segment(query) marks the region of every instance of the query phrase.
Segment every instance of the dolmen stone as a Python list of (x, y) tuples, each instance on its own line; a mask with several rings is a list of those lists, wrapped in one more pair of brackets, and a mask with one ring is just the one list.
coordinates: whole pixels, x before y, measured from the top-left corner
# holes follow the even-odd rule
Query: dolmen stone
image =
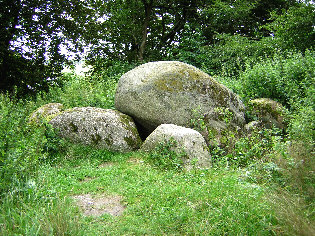
[(173, 148), (176, 153), (180, 153), (184, 152), (185, 154), (183, 161), (185, 169), (191, 169), (193, 166), (201, 168), (206, 168), (210, 167), (211, 163), (211, 157), (204, 139), (200, 133), (192, 129), (179, 126), (172, 124), (162, 124), (155, 129), (146, 139), (141, 147), (141, 151), (149, 152), (155, 149), (155, 147), (172, 139), (175, 140), (176, 144)]
[(91, 145), (98, 148), (103, 148), (111, 151), (126, 152), (139, 149), (142, 142), (133, 119), (129, 116), (115, 110), (90, 107), (77, 107), (65, 111), (55, 117), (49, 122), (58, 132), (61, 136), (70, 140), (76, 143), (80, 143), (86, 145)]
[(124, 74), (119, 80), (115, 97), (115, 105), (116, 109), (131, 116), (139, 127), (138, 131), (146, 137), (161, 124), (173, 124), (185, 127), (191, 127), (191, 121), (194, 117), (194, 112), (197, 110), (204, 119), (206, 123), (206, 125), (217, 131), (226, 128), (226, 123), (218, 113), (217, 109), (225, 109), (232, 113), (232, 119), (230, 125), (237, 127), (241, 127), (245, 124), (244, 105), (237, 95), (208, 75), (195, 67), (182, 62), (170, 61), (158, 61), (144, 64)]

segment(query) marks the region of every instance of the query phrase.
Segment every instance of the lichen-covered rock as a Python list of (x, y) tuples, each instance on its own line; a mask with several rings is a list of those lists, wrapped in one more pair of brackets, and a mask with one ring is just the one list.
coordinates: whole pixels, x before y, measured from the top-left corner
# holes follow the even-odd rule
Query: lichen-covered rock
[(40, 107), (30, 115), (29, 122), (32, 123), (41, 123), (39, 122), (44, 121), (48, 122), (53, 118), (62, 112), (64, 109), (63, 105), (59, 103), (48, 103), (50, 104), (46, 104)]
[(192, 129), (179, 126), (171, 124), (162, 124), (155, 129), (147, 138), (144, 142), (141, 148), (142, 151), (150, 152), (157, 146), (161, 143), (166, 142), (172, 139), (176, 140), (176, 146), (174, 147), (174, 151), (180, 153), (184, 151), (186, 155), (183, 161), (186, 169), (190, 169), (194, 164), (196, 167), (205, 168), (210, 167), (211, 163), (211, 158), (206, 143), (204, 139), (200, 133)]
[(128, 152), (139, 148), (142, 142), (132, 118), (118, 111), (107, 109), (88, 107), (81, 107), (67, 110), (55, 117), (49, 122), (54, 128), (58, 130), (59, 134), (63, 137), (73, 141), (73, 142), (80, 143), (87, 145), (92, 145), (99, 148), (107, 149), (111, 151)]
[(281, 104), (275, 101), (268, 98), (258, 98), (260, 99), (255, 99), (250, 101), (249, 103), (249, 107), (248, 108), (252, 115), (256, 117), (261, 123), (262, 126), (266, 128), (270, 128), (275, 127), (281, 129), (285, 128), (286, 125), (285, 122), (287, 111)]
[(193, 119), (193, 113), (197, 110), (204, 118), (207, 125), (216, 130), (219, 130), (226, 127), (226, 123), (221, 119), (217, 112), (216, 108), (227, 108), (233, 115), (230, 125), (241, 127), (245, 124), (244, 111), (244, 105), (237, 95), (202, 71), (190, 65), (180, 62), (168, 61), (146, 63), (128, 72), (121, 77), (118, 84), (115, 99), (115, 107), (120, 111), (133, 117), (139, 126), (139, 132), (141, 132), (146, 136), (150, 134), (155, 128), (164, 123), (170, 123), (186, 127), (190, 127), (191, 120)]

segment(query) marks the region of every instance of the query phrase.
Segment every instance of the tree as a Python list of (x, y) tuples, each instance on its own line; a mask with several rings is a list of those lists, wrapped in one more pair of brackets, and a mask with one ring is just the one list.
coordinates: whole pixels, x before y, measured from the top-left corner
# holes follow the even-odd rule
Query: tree
[(88, 58), (90, 64), (94, 64), (99, 58), (125, 60), (132, 61), (157, 60), (166, 56), (180, 43), (183, 34), (187, 35), (187, 30), (197, 31), (201, 31), (207, 45), (211, 45), (216, 43), (216, 33), (236, 34), (255, 39), (269, 35), (269, 31), (261, 27), (270, 21), (270, 12), (274, 10), (279, 11), (286, 9), (290, 6), (296, 4), (296, 0), (203, 0), (127, 0), (99, 0), (94, 3), (93, 8), (98, 10), (101, 20), (98, 29), (98, 36), (102, 38), (100, 44), (93, 44), (91, 52)]
[(273, 12), (272, 17), (272, 22), (265, 27), (273, 34), (278, 47), (281, 49), (297, 49), (303, 52), (307, 49), (315, 46), (315, 9), (314, 5), (310, 4), (299, 4), (298, 6), (294, 6), (285, 11), (280, 14)]
[(65, 48), (76, 52), (83, 48), (84, 36), (91, 27), (90, 23), (95, 19), (92, 9), (84, 1), (76, 0), (70, 0), (66, 1), (58, 0), (0, 0), (0, 90), (5, 91), (12, 91), (16, 87), (20, 95), (34, 93), (40, 90), (46, 89), (58, 75), (62, 69), (64, 64), (68, 60), (67, 55), (62, 54), (61, 49)]
[(271, 11), (279, 12), (283, 9), (288, 9), (292, 5), (296, 4), (294, 0), (222, 0), (217, 0), (212, 4), (208, 4), (200, 11), (201, 19), (201, 27), (203, 34), (208, 40), (210, 45), (216, 43), (216, 34), (229, 34), (233, 35), (236, 34), (254, 39), (260, 39), (258, 38), (269, 36), (269, 31), (261, 27), (271, 21), (270, 16)]
[(99, 32), (102, 38), (102, 42), (98, 45), (94, 45), (89, 58), (91, 64), (97, 57), (110, 58), (125, 59), (129, 61), (134, 61), (161, 57), (165, 55), (165, 48), (170, 47), (178, 38), (186, 23), (196, 21), (197, 15), (198, 7), (202, 5), (204, 1), (198, 0), (185, 0), (181, 1), (171, 0), (134, 0), (130, 1), (122, 0), (110, 0), (106, 1), (99, 1), (94, 4), (94, 9), (99, 9), (102, 16), (102, 22), (100, 23)]
[[(280, 18), (270, 18), (270, 11), (278, 13), (298, 4), (296, 0), (171, 0), (27, 0), (0, 0), (0, 91), (13, 91), (16, 86), (21, 94), (34, 93), (41, 90), (47, 90), (50, 84), (59, 82), (56, 79), (60, 73), (65, 63), (69, 63), (69, 58), (62, 51), (63, 47), (79, 55), (84, 46), (89, 46), (90, 52), (87, 58), (89, 64), (94, 64), (100, 60), (109, 60), (138, 61), (162, 59), (185, 46), (189, 40), (183, 39), (183, 35), (187, 37), (196, 37), (202, 39), (201, 43), (196, 42), (195, 46), (189, 49), (195, 51), (194, 47), (199, 47), (216, 45), (221, 38), (215, 36), (219, 34), (239, 35), (255, 40), (268, 36), (270, 32), (263, 26), (274, 22), (280, 22)], [(277, 27), (270, 25), (276, 34), (285, 37), (286, 27), (282, 31)], [(293, 20), (294, 13), (290, 13)], [(287, 18), (281, 19), (284, 23)]]

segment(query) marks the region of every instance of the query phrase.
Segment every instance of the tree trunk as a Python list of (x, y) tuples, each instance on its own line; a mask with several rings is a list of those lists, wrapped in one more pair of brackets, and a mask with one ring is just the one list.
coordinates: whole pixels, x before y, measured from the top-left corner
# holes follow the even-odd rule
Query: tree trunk
[(143, 3), (145, 8), (145, 17), (144, 21), (143, 26), (142, 38), (141, 43), (139, 47), (139, 51), (138, 58), (139, 61), (143, 61), (144, 57), (145, 48), (147, 39), (148, 29), (148, 24), (149, 26), (151, 11), (152, 13), (153, 0), (150, 0), (148, 3), (146, 0), (142, 0)]

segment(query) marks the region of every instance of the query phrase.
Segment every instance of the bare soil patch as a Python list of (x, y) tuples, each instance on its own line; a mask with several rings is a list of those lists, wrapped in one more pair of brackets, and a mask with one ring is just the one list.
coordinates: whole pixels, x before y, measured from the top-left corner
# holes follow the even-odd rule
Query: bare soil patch
[(142, 164), (145, 162), (143, 160), (135, 158), (131, 157), (133, 158), (131, 158), (126, 162), (133, 164)]
[(83, 214), (86, 216), (100, 216), (106, 213), (111, 215), (114, 216), (118, 216), (122, 215), (125, 208), (125, 207), (121, 202), (123, 197), (119, 196), (109, 196), (107, 195), (93, 196), (89, 194), (84, 194), (82, 195), (77, 195), (72, 197), (77, 201), (78, 206), (83, 210)]
[(87, 177), (85, 178), (81, 180), (80, 179), (80, 183), (90, 182), (91, 181), (95, 179), (94, 177)]
[(102, 168), (106, 168), (114, 166), (114, 163), (112, 162), (105, 162), (101, 164), (97, 167)]

